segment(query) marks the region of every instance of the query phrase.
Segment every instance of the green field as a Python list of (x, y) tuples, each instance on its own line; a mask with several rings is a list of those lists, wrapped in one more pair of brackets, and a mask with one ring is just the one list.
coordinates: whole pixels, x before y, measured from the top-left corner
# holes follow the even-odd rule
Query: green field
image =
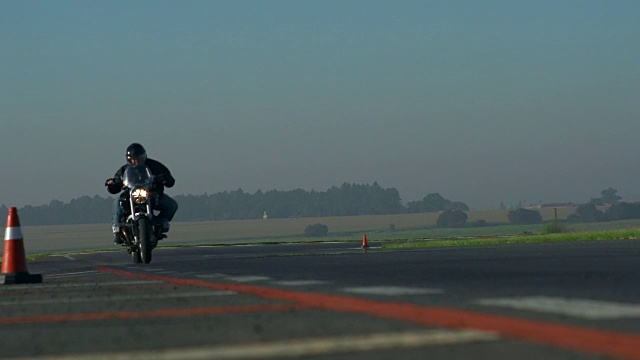
[[(469, 223), (481, 219), (486, 221), (491, 225), (484, 227), (445, 228), (436, 228), (435, 223), (439, 214), (435, 213), (341, 217), (281, 219), (222, 221), (177, 224), (175, 229), (183, 238), (200, 243), (223, 244), (227, 243), (278, 242), (341, 241), (360, 242), (365, 232), (369, 241), (399, 242), (406, 241), (472, 239), (470, 238), (500, 238), (523, 235), (528, 236), (542, 233), (544, 224), (528, 225), (508, 225), (507, 210), (469, 212)], [(569, 233), (585, 234), (630, 229), (640, 229), (640, 219), (612, 222), (563, 224), (566, 233), (553, 235), (557, 238), (567, 237)], [(326, 224), (330, 230), (328, 236), (319, 238), (310, 238), (303, 235), (306, 226), (316, 223)], [(542, 212), (544, 221), (549, 222), (556, 216), (552, 208)], [(558, 219), (562, 219), (574, 211), (568, 209), (564, 211), (558, 211)]]

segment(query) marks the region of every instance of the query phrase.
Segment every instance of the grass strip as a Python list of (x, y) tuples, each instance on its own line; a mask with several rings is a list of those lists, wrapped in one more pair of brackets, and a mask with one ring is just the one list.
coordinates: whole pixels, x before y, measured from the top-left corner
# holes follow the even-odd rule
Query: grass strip
[(396, 240), (387, 242), (382, 245), (383, 248), (405, 248), (428, 247), (455, 246), (469, 246), (490, 245), (509, 244), (532, 243), (565, 242), (603, 240), (635, 239), (640, 238), (640, 229), (623, 229), (621, 230), (614, 230), (590, 232), (578, 232), (554, 234), (532, 234), (513, 236), (503, 236), (475, 238), (452, 239), (448, 239)]
[[(474, 234), (466, 231), (460, 231), (456, 234), (452, 228), (450, 233), (435, 233), (430, 230), (402, 232), (398, 231), (386, 232), (388, 231), (370, 232), (370, 241), (379, 242), (381, 247), (390, 249), (430, 247), (459, 246), (479, 246), (488, 245), (584, 241), (634, 239), (640, 239), (640, 227), (630, 227), (621, 229), (594, 231), (575, 231), (553, 234), (540, 234), (529, 232), (535, 228), (528, 227), (512, 226), (511, 231), (525, 231), (521, 235), (502, 234), (499, 230), (508, 226), (492, 228), (496, 232), (493, 235), (478, 231)], [(215, 241), (186, 244), (174, 244), (161, 246), (161, 248), (171, 248), (209, 246), (225, 246), (279, 244), (291, 244), (317, 242), (352, 242), (359, 245), (361, 233), (339, 233), (333, 236), (312, 239), (308, 238), (290, 236), (271, 239), (267, 242), (220, 243)], [(106, 248), (99, 249), (72, 251), (63, 251), (26, 255), (27, 261), (32, 261), (43, 257), (55, 255), (67, 255), (107, 251), (122, 251), (122, 248)], [(637, 221), (629, 224), (610, 224), (617, 226), (638, 226)], [(481, 228), (486, 231), (490, 228)], [(0, 256), (0, 265), (3, 260)]]

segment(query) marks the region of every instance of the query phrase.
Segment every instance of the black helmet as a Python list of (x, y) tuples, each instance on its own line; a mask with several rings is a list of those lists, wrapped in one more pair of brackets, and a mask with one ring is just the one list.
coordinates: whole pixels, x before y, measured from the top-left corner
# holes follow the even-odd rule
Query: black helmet
[(132, 165), (132, 160), (137, 160), (137, 164), (144, 164), (147, 158), (146, 151), (142, 145), (138, 143), (133, 143), (127, 147), (126, 154), (127, 162)]

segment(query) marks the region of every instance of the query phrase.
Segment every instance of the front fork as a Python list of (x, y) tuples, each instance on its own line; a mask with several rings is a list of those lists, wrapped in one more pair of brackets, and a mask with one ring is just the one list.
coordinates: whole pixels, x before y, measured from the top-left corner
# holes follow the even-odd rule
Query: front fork
[[(139, 228), (136, 223), (141, 219), (145, 217), (149, 219), (152, 226), (152, 242), (156, 243), (158, 238), (156, 229), (160, 229), (155, 223), (150, 201), (147, 201), (144, 209), (137, 209), (133, 201), (132, 197), (129, 197), (128, 203), (130, 211), (123, 224), (120, 225), (125, 238), (129, 246), (129, 252), (134, 251), (139, 247), (140, 239), (139, 232)], [(123, 198), (121, 201), (121, 206), (127, 203)]]

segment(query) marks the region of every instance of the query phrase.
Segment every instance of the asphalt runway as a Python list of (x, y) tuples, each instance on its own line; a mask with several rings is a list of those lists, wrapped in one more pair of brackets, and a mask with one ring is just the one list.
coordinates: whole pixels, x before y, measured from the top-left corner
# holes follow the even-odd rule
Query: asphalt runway
[(405, 250), (382, 250), (372, 241), (366, 253), (355, 243), (317, 243), (281, 245), (157, 248), (151, 265), (134, 265), (125, 251), (51, 256), (27, 263), (30, 274), (43, 273), (44, 283), (0, 286), (0, 358), (103, 359), (423, 359), (640, 359), (640, 240), (626, 240)]

